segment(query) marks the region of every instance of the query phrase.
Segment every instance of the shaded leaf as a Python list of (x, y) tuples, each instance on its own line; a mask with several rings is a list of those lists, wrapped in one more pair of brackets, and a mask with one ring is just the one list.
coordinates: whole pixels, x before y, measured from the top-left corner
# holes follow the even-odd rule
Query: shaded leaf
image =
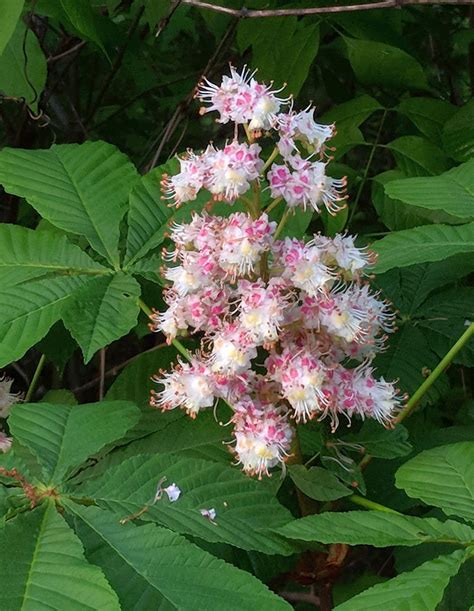
[(319, 467), (312, 467), (307, 469), (302, 465), (291, 465), (288, 469), (290, 477), (296, 486), (307, 496), (313, 499), (321, 501), (331, 501), (353, 494), (352, 490), (343, 485), (337, 477), (326, 469)]
[(398, 167), (406, 176), (417, 176), (436, 175), (448, 170), (449, 166), (448, 159), (445, 154), (438, 146), (423, 138), (416, 136), (402, 136), (392, 141), (386, 145), (394, 155)]
[[(24, 99), (27, 105), (36, 113), (38, 109), (38, 102), (46, 83), (47, 71), (46, 59), (36, 36), (34, 32), (26, 27), (22, 20), (19, 20), (0, 57), (0, 91), (10, 97)], [(22, 50), (25, 42), (25, 52)], [(4, 17), (2, 11), (2, 22)]]
[(0, 22), (0, 56), (11, 37), (12, 36), (22, 12), (24, 0), (0, 0), (0, 14), (2, 15), (2, 19)]
[(396, 108), (397, 111), (408, 118), (424, 136), (439, 145), (442, 143), (442, 133), (444, 125), (449, 118), (456, 112), (457, 107), (444, 100), (422, 97), (410, 97), (402, 100)]
[(451, 579), (458, 571), (465, 559), (466, 552), (460, 550), (446, 556), (441, 556), (433, 560), (426, 562), (412, 571), (400, 575), (381, 584), (377, 584), (335, 608), (338, 611), (359, 611), (378, 610), (382, 607), (389, 608), (394, 611), (433, 611), (441, 600), (445, 589)]
[(468, 102), (446, 121), (443, 131), (443, 143), (449, 155), (458, 161), (469, 161), (472, 157), (474, 153), (474, 98), (471, 98)]

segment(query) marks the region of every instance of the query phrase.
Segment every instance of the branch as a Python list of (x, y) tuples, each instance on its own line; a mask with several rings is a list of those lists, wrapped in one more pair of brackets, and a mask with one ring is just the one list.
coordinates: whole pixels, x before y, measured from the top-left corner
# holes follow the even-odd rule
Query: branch
[(411, 5), (422, 5), (426, 4), (431, 5), (438, 4), (461, 5), (474, 5), (474, 0), (384, 0), (376, 2), (341, 6), (333, 6), (289, 9), (258, 10), (243, 8), (239, 9), (235, 9), (198, 0), (181, 0), (181, 4), (187, 4), (195, 7), (226, 14), (239, 18), (256, 18), (282, 16), (297, 16), (317, 14), (350, 12), (368, 10), (388, 8), (400, 8)]

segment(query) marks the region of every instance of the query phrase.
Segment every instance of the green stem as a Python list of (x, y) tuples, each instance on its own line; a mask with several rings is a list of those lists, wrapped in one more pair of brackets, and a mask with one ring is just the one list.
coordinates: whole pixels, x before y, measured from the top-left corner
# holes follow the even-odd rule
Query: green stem
[(263, 175), (267, 168), (268, 168), (278, 155), (279, 153), (278, 147), (275, 147), (267, 160), (264, 165), (261, 172), (261, 175)]
[(472, 322), (463, 334), (443, 358), (437, 366), (428, 377), (415, 392), (395, 420), (395, 424), (400, 423), (412, 413), (420, 401), (426, 393), (448, 366), (450, 365), (454, 358), (474, 334), (474, 323)]
[(39, 360), (35, 371), (27, 392), (25, 396), (25, 402), (29, 402), (32, 398), (35, 391), (41, 374), (46, 361), (46, 357), (43, 353)]
[(283, 198), (282, 197), (278, 197), (270, 203), (264, 211), (267, 215), (268, 214), (281, 202)]
[(348, 227), (351, 223), (357, 209), (362, 192), (368, 177), (369, 172), (376, 149), (379, 145), (378, 141), (379, 141), (387, 114), (387, 109), (384, 109), (377, 134), (374, 142), (372, 146), (362, 179), (357, 192), (347, 224)]
[(290, 209), (288, 208), (287, 208), (284, 213), (275, 232), (274, 237), (275, 241), (278, 238), (282, 231), (288, 219), (288, 217), (290, 213)]
[(399, 515), (404, 515), (395, 510), (365, 498), (354, 494), (346, 498), (353, 503), (366, 508), (369, 509), (387, 513), (391, 513)]

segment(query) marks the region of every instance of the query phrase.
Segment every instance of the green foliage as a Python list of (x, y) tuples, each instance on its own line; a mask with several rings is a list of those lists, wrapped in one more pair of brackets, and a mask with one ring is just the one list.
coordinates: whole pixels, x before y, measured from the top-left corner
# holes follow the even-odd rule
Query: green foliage
[(462, 442), (444, 446), (422, 452), (402, 466), (397, 473), (396, 480), (397, 487), (403, 488), (408, 495), (420, 498), (427, 503), (441, 508), (447, 516), (459, 516), (474, 522), (474, 442)]
[[(38, 108), (39, 97), (46, 83), (47, 71), (46, 59), (35, 34), (24, 25), (20, 19), (10, 37), (5, 39), (5, 46), (0, 55), (0, 90), (13, 98), (24, 99), (35, 113)], [(12, 17), (9, 9), (7, 16)]]
[[(390, 429), (372, 421), (343, 423), (333, 432), (324, 420), (294, 425), (299, 434), (285, 471), (261, 482), (248, 477), (233, 465), (230, 410), (222, 401), (193, 421), (177, 410), (162, 413), (149, 408), (150, 379), (160, 367), (168, 370), (180, 352), (148, 331), (147, 305), (163, 311), (162, 251), (173, 223), (187, 223), (194, 212), (224, 215), (246, 209), (242, 199), (230, 207), (205, 193), (180, 208), (169, 206), (160, 182), (179, 168), (175, 155), (231, 140), (233, 127), (199, 116), (193, 94), (202, 75), (216, 82), (229, 64), (260, 69), (257, 78), (273, 82), (281, 97), (296, 95), (295, 110), (314, 102), (320, 123), (336, 123), (337, 131), (327, 147), (328, 175), (348, 179), (348, 207), (338, 215), (301, 210), (289, 218), (279, 237), (303, 238), (347, 232), (378, 254), (373, 282), (396, 311), (395, 330), (374, 362), (378, 375), (397, 382), (401, 394), (414, 395), (474, 320), (474, 120), (472, 37), (468, 6), (428, 6), (244, 19), (170, 0), (0, 0), (0, 214), (0, 366), (29, 401), (15, 405), (0, 429), (14, 440), (10, 452), (0, 455), (0, 571), (7, 586), (0, 589), (1, 610), (134, 609), (303, 609), (315, 606), (345, 610), (464, 611), (472, 607), (472, 558), (474, 554), (473, 387), (474, 346), (472, 337), (421, 397), (410, 417)], [(315, 6), (314, 2), (220, 0), (223, 7), (272, 10)], [(156, 491), (174, 482), (182, 492), (175, 503)], [(280, 223), (284, 211), (283, 201), (271, 210), (270, 219)], [(264, 135), (258, 142), (268, 156), (276, 143)], [(181, 343), (193, 350), (199, 341), (182, 336)], [(217, 513), (212, 521), (200, 512), (212, 509)]]

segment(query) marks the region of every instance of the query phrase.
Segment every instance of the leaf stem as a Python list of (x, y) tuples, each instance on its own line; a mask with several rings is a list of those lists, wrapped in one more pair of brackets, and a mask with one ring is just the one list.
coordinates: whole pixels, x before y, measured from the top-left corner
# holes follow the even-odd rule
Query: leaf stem
[(275, 241), (278, 238), (282, 231), (288, 219), (288, 217), (290, 213), (290, 208), (287, 208), (284, 213), (275, 232), (274, 237)]
[(348, 227), (351, 223), (356, 212), (363, 189), (367, 180), (370, 169), (372, 162), (376, 149), (379, 145), (379, 141), (388, 111), (385, 108), (381, 119), (376, 137), (371, 149), (362, 179), (357, 192), (347, 224)]
[(267, 214), (273, 210), (282, 200), (283, 198), (280, 196), (271, 202), (264, 211)]
[(279, 153), (278, 146), (277, 148), (276, 145), (271, 154), (264, 164), (263, 169), (262, 167), (261, 175), (263, 175), (267, 168), (268, 168), (278, 155)]
[(394, 421), (394, 424), (398, 424), (411, 415), (415, 408), (426, 393), (438, 378), (451, 363), (454, 358), (474, 334), (474, 323), (473, 321), (466, 330), (438, 364), (428, 377), (415, 392)]
[(32, 398), (37, 386), (38, 382), (46, 361), (46, 357), (43, 353), (39, 360), (32, 379), (25, 396), (25, 402), (29, 402)]
[(353, 503), (366, 508), (369, 509), (387, 513), (391, 513), (399, 515), (404, 515), (399, 512), (393, 509), (360, 496), (354, 494), (346, 498)]

